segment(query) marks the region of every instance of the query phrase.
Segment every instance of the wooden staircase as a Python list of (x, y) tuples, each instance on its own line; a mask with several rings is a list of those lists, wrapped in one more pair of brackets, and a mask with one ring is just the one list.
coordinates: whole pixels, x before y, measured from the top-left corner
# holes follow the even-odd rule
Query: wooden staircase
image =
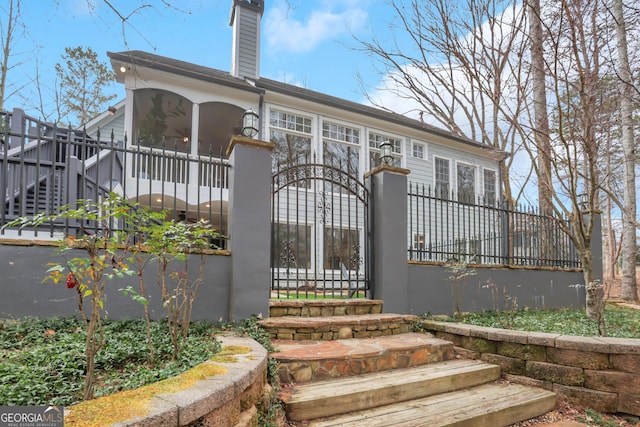
[(277, 351), (270, 355), (279, 362), (279, 375), (284, 387), (280, 393), (289, 421), (306, 426), (449, 426), (490, 427), (505, 426), (544, 414), (555, 407), (555, 393), (544, 390), (499, 382), (500, 366), (474, 360), (456, 359), (452, 343), (425, 333), (412, 333), (415, 316), (382, 314), (382, 301), (368, 300), (348, 300), (298, 301), (272, 301), (269, 317), (260, 322), (270, 334)]

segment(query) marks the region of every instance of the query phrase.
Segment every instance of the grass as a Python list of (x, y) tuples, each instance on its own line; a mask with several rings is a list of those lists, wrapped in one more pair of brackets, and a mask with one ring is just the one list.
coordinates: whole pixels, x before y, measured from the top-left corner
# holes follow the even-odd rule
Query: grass
[[(79, 318), (30, 319), (0, 320), (0, 406), (17, 405), (56, 405), (69, 406), (81, 401), (85, 368), (84, 347), (84, 334)], [(97, 377), (96, 397), (110, 394), (123, 390), (133, 389), (171, 377), (213, 357), (220, 349), (220, 344), (212, 337), (217, 330), (210, 322), (194, 322), (191, 326), (187, 343), (178, 360), (171, 362), (172, 348), (166, 322), (153, 322), (152, 327), (152, 338), (156, 355), (150, 362), (146, 336), (146, 323), (142, 320), (105, 321), (105, 336), (106, 346), (98, 353), (96, 361)]]
[(362, 291), (360, 291), (355, 295), (349, 298), (347, 294), (338, 293), (334, 293), (330, 291), (325, 293), (323, 292), (295, 291), (274, 291), (271, 298), (277, 300), (316, 300), (337, 299), (364, 298), (366, 294)]
[[(506, 328), (517, 330), (556, 333), (569, 335), (592, 336), (597, 336), (597, 326), (596, 322), (587, 317), (584, 310), (567, 309), (549, 310), (529, 310), (525, 309), (499, 313), (495, 311), (487, 311), (475, 314), (463, 314), (459, 320), (463, 323), (489, 327)], [(607, 330), (607, 336), (625, 338), (640, 338), (640, 310), (622, 307), (612, 304), (607, 304), (605, 311), (605, 319)], [(458, 318), (437, 316), (438, 320), (457, 322)]]

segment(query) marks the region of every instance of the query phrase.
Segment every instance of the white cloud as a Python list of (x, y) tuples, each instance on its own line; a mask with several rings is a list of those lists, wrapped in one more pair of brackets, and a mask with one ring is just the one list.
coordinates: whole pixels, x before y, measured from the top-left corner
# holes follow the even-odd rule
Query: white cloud
[(270, 77), (271, 79), (303, 88), (306, 87), (305, 83), (299, 80), (295, 74), (288, 72), (280, 70), (274, 75)]
[[(350, 30), (355, 32), (368, 18), (368, 14), (365, 10), (356, 7), (338, 12), (332, 12), (332, 5), (338, 2), (321, 2), (322, 10), (312, 10), (304, 21), (295, 17), (296, 10), (280, 5), (272, 7), (267, 13), (264, 19), (264, 35), (266, 39), (268, 48), (274, 51), (281, 52), (302, 53), (311, 51), (325, 41), (333, 39)], [(351, 7), (352, 2), (345, 3)]]
[(97, 7), (97, 2), (94, 0), (73, 0), (71, 5), (68, 6), (71, 8), (72, 13), (87, 16), (91, 16), (95, 14)]

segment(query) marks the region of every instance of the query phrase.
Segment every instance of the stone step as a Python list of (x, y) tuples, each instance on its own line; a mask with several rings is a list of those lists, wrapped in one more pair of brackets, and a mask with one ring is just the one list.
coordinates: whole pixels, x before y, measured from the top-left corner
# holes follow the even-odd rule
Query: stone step
[(397, 369), (369, 374), (293, 386), (279, 395), (285, 406), (288, 419), (296, 421), (309, 420), (363, 410), (424, 397), (474, 386), (499, 379), (500, 367), (474, 360), (450, 360), (448, 361), (402, 369)]
[(269, 356), (279, 362), (279, 377), (283, 383), (302, 383), (383, 371), (445, 361), (454, 358), (454, 351), (452, 342), (436, 338), (429, 334), (419, 333), (402, 334), (375, 338), (351, 339), (328, 341), (271, 341), (277, 351)]
[(269, 317), (282, 317), (286, 316), (309, 317), (325, 317), (351, 315), (373, 314), (382, 313), (383, 300), (355, 299), (337, 299), (335, 300), (270, 300), (269, 306)]
[(398, 403), (338, 416), (327, 419), (320, 419), (304, 424), (308, 427), (389, 427), (414, 427), (418, 426), (441, 427), (502, 427), (542, 415), (553, 409), (556, 403), (556, 395), (550, 391), (513, 384), (486, 384), (467, 389)]
[(413, 324), (418, 318), (412, 315), (384, 314), (349, 315), (326, 317), (276, 317), (264, 319), (259, 322), (270, 334), (271, 338), (277, 340), (328, 340), (375, 337), (393, 335), (411, 332), (413, 328)]

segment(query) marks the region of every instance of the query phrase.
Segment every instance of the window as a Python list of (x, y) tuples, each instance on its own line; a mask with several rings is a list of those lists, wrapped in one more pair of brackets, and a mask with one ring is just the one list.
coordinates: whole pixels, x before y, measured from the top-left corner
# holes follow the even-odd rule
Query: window
[(497, 199), (496, 171), (488, 169), (484, 169), (484, 203), (487, 205), (494, 205)]
[(346, 270), (359, 271), (362, 261), (360, 251), (359, 231), (351, 229), (329, 228), (324, 229), (324, 269), (341, 270), (343, 265)]
[(401, 167), (402, 153), (402, 141), (399, 139), (386, 136), (374, 133), (369, 133), (369, 161), (370, 159), (369, 166), (371, 170), (380, 164), (380, 145), (384, 142), (388, 141), (391, 143), (392, 151), (391, 155), (392, 155), (391, 165), (394, 166)]
[(273, 258), (271, 264), (271, 268), (304, 269), (309, 269), (311, 266), (311, 238), (312, 234), (310, 225), (298, 224), (273, 223), (274, 233), (272, 247)]
[(309, 162), (311, 154), (311, 148), (312, 120), (309, 118), (288, 113), (272, 110), (269, 117), (270, 133), (270, 141), (276, 145), (272, 154), (272, 167), (273, 171), (297, 164)]
[(357, 129), (344, 126), (328, 122), (323, 122), (323, 137), (343, 142), (359, 145), (360, 141), (359, 136), (359, 130)]
[(412, 157), (414, 158), (421, 159), (425, 159), (425, 148), (424, 144), (413, 142), (412, 145)]
[(449, 160), (435, 157), (434, 160), (435, 193), (436, 197), (444, 199), (448, 199), (450, 190), (450, 167)]
[(323, 164), (335, 167), (352, 176), (358, 176), (360, 156), (359, 158), (360, 148), (359, 129), (344, 126), (328, 122), (323, 122)]
[(459, 202), (473, 204), (475, 197), (475, 177), (476, 169), (474, 166), (458, 163), (457, 166), (457, 177), (458, 199)]

